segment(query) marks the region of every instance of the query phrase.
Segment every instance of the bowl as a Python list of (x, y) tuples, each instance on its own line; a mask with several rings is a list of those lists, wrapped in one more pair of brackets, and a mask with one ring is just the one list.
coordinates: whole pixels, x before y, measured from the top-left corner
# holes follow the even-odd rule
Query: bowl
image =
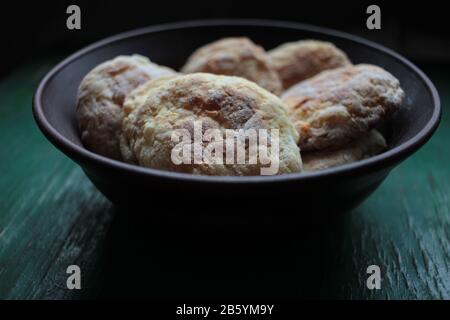
[[(382, 46), (349, 34), (314, 26), (287, 22), (259, 20), (203, 20), (153, 26), (124, 33), (99, 41), (75, 53), (54, 67), (40, 82), (33, 100), (33, 111), (36, 122), (49, 141), (81, 167), (92, 182), (110, 201), (121, 207), (136, 207), (140, 210), (151, 213), (163, 213), (171, 210), (186, 215), (200, 213), (223, 212), (227, 214), (249, 215), (253, 214), (272, 213), (276, 215), (292, 214), (299, 216), (311, 216), (317, 211), (334, 213), (348, 210), (356, 206), (376, 189), (393, 168), (424, 145), (438, 126), (441, 111), (438, 93), (429, 79), (413, 64), (398, 54)], [(398, 78), (406, 94), (402, 107), (382, 129), (390, 148), (383, 153), (364, 160), (316, 172), (287, 174), (275, 176), (202, 176), (145, 168), (113, 160), (94, 153), (84, 148), (80, 140), (75, 117), (76, 95), (78, 86), (84, 75), (95, 66), (118, 55), (138, 53), (146, 56), (156, 63), (169, 66), (178, 70), (195, 49), (207, 43), (228, 36), (247, 36), (268, 50), (284, 42), (302, 39), (318, 39), (332, 42), (345, 51), (354, 63), (368, 63), (380, 66)]]

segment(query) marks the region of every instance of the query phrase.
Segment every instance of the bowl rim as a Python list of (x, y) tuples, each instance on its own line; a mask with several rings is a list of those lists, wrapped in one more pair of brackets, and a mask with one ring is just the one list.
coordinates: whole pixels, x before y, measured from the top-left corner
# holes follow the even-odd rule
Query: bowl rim
[[(387, 168), (399, 162), (416, 151), (429, 140), (437, 128), (441, 118), (441, 107), (439, 95), (431, 80), (414, 64), (399, 54), (383, 46), (355, 35), (327, 28), (295, 22), (261, 19), (204, 19), (168, 23), (136, 29), (118, 34), (102, 39), (75, 52), (52, 68), (41, 80), (33, 97), (33, 114), (39, 128), (44, 134), (56, 147), (69, 156), (112, 168), (126, 171), (130, 173), (161, 178), (203, 183), (262, 183), (285, 182), (293, 180), (313, 180), (325, 177), (338, 177), (343, 175), (356, 174), (373, 170), (383, 167)], [(65, 137), (52, 126), (45, 116), (42, 101), (43, 95), (49, 81), (69, 64), (83, 56), (105, 45), (128, 38), (140, 36), (144, 34), (193, 27), (210, 27), (212, 26), (239, 26), (274, 27), (316, 32), (337, 37), (356, 42), (387, 54), (407, 67), (415, 73), (430, 93), (432, 98), (434, 107), (433, 112), (428, 122), (416, 135), (399, 145), (382, 153), (369, 158), (340, 166), (312, 172), (303, 172), (266, 176), (214, 176), (198, 175), (141, 167), (105, 157), (88, 150), (74, 143)]]

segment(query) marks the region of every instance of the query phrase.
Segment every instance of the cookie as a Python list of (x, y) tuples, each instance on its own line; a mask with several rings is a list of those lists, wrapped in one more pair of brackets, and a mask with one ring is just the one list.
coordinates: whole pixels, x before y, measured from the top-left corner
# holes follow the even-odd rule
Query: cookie
[(369, 133), (364, 135), (346, 146), (336, 150), (322, 150), (302, 153), (303, 169), (305, 171), (314, 171), (321, 170), (342, 165), (364, 159), (380, 153), (387, 148), (386, 142), (383, 136), (377, 130), (371, 130)]
[(299, 146), (302, 151), (318, 150), (330, 148), (339, 148), (379, 125), (386, 120), (396, 111), (400, 108), (404, 94), (399, 82), (395, 77), (385, 70), (376, 66), (364, 64), (345, 67), (323, 72), (292, 87), (282, 95), (282, 99), (300, 135)]
[(260, 86), (273, 93), (278, 95), (282, 91), (280, 79), (275, 71), (270, 65), (265, 50), (248, 39), (249, 38), (225, 38), (206, 45), (198, 49), (191, 55), (181, 71), (184, 73), (190, 73), (201, 72), (242, 77), (254, 82)]
[[(208, 162), (201, 158), (196, 163), (195, 158), (196, 149), (204, 152), (211, 145), (211, 140), (203, 139), (196, 145), (196, 133), (204, 138), (210, 131), (219, 132), (221, 136), (213, 141), (222, 144), (221, 137), (226, 140), (227, 132), (251, 132), (268, 132), (267, 146), (271, 157), (277, 154), (277, 170), (275, 174), (297, 172), (301, 171), (301, 161), (298, 146), (298, 133), (288, 116), (280, 99), (252, 82), (239, 77), (225, 76), (203, 73), (195, 73), (152, 81), (137, 89), (129, 95), (125, 104), (131, 110), (123, 121), (120, 143), (124, 161), (151, 168), (203, 175), (262, 175), (262, 169), (269, 166), (258, 159), (257, 163), (238, 163), (236, 152), (232, 152), (232, 158), (228, 158), (230, 150), (227, 145), (221, 150), (214, 153), (217, 157)], [(174, 150), (184, 151), (188, 161), (178, 162), (174, 160)], [(247, 152), (250, 148), (248, 139), (243, 145)], [(259, 143), (256, 149), (258, 153), (263, 149)], [(183, 132), (183, 140), (177, 135)], [(232, 144), (238, 149), (232, 136)], [(180, 147), (189, 149), (176, 149)]]
[(346, 54), (332, 43), (314, 40), (303, 40), (301, 41), (285, 43), (268, 52), (269, 60), (272, 66), (278, 74), (284, 90), (299, 82), (311, 77), (325, 70), (351, 65), (351, 63)]
[(121, 156), (119, 148), (118, 132), (120, 131), (124, 114), (122, 108), (126, 95), (131, 91), (140, 85), (152, 79), (176, 74), (169, 68), (157, 65), (151, 62), (145, 57), (138, 55), (131, 56), (119, 56), (114, 59), (104, 62), (93, 69), (85, 76), (80, 85), (78, 91), (76, 113), (81, 140), (85, 147), (90, 150), (107, 157), (120, 160)]

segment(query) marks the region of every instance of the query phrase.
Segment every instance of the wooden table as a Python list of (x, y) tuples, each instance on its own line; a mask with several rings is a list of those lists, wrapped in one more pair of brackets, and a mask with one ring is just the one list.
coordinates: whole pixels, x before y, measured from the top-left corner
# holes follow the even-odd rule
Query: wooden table
[[(49, 143), (35, 126), (31, 111), (31, 99), (39, 79), (60, 57), (34, 60), (0, 81), (0, 299), (64, 299), (106, 297), (143, 298), (284, 298), (441, 299), (450, 297), (450, 116), (446, 108), (450, 100), (450, 70), (443, 68), (425, 68), (441, 94), (444, 113), (440, 127), (430, 142), (413, 156), (399, 166), (367, 201), (351, 213), (305, 231), (297, 231), (293, 228), (235, 228), (236, 221), (227, 221), (212, 227), (196, 228), (178, 221), (174, 226), (170, 224), (170, 207), (156, 209), (167, 213), (169, 222), (162, 228), (158, 221), (139, 223), (132, 217), (139, 213), (117, 211), (96, 189), (77, 166)], [(66, 268), (73, 264), (80, 265), (82, 272), (82, 290), (68, 290), (66, 286)], [(382, 289), (369, 291), (366, 286), (366, 267), (373, 264), (379, 265), (382, 272)]]

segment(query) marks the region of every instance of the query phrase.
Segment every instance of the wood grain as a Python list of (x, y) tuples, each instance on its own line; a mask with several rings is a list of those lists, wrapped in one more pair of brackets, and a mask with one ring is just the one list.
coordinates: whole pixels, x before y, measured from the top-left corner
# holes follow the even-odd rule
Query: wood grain
[[(253, 221), (224, 221), (214, 226), (201, 227), (185, 221), (176, 221), (169, 207), (151, 208), (168, 214), (166, 221), (157, 221), (148, 216), (142, 221), (138, 213), (115, 209), (95, 188), (84, 175), (80, 168), (54, 148), (37, 129), (31, 114), (31, 98), (39, 79), (58, 58), (46, 58), (27, 64), (0, 82), (0, 175), (0, 299), (60, 299), (114, 297), (137, 298), (267, 298), (438, 299), (450, 299), (450, 151), (447, 147), (450, 136), (450, 119), (445, 105), (450, 101), (450, 81), (445, 70), (429, 70), (440, 91), (444, 109), (442, 122), (436, 134), (427, 145), (396, 169), (370, 198), (353, 212), (313, 227), (297, 226), (270, 228), (271, 221), (264, 222), (266, 227), (254, 227)], [(66, 267), (75, 263), (82, 268), (82, 290), (66, 290)], [(370, 291), (366, 287), (366, 267), (372, 264), (380, 265), (382, 272), (382, 289)]]

